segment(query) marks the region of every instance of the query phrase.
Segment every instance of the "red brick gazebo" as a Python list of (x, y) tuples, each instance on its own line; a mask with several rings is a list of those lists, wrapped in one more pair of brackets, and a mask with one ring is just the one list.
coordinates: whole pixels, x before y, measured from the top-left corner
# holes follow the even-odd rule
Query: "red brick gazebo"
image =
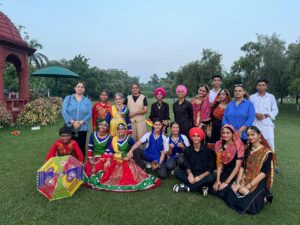
[[(30, 91), (29, 84), (29, 75), (28, 56), (34, 53), (35, 49), (29, 47), (27, 43), (22, 39), (18, 31), (15, 26), (6, 15), (0, 12), (0, 103), (6, 103), (7, 110), (11, 111), (14, 118), (16, 118), (17, 114), (23, 110), (24, 106), (29, 100), (30, 96), (29, 91)], [(4, 89), (3, 69), (6, 62), (12, 63), (15, 67), (18, 75), (19, 83), (19, 94), (17, 98), (9, 98), (5, 96)]]

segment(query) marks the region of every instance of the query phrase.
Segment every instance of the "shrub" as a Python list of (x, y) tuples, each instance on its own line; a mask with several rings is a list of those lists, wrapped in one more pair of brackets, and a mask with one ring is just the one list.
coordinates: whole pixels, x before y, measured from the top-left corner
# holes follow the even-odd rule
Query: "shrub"
[(22, 125), (26, 124), (35, 125), (39, 125), (37, 124), (44, 125), (50, 124), (56, 122), (58, 117), (61, 112), (62, 106), (62, 99), (57, 97), (47, 99), (45, 98), (40, 98), (30, 102), (25, 105), (25, 107), (24, 111), (20, 113), (18, 117), (16, 123)]
[(14, 125), (13, 124), (13, 119), (12, 115), (8, 110), (7, 112), (5, 103), (1, 103), (0, 106), (0, 127), (5, 127)]

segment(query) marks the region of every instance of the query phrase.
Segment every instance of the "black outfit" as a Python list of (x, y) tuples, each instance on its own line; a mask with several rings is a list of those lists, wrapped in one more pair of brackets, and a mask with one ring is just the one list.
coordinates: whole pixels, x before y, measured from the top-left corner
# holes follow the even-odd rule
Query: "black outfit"
[(86, 151), (86, 143), (87, 131), (77, 131), (79, 132), (73, 133), (72, 138), (72, 139), (76, 141), (85, 159)]
[[(220, 181), (221, 183), (226, 181), (226, 180), (230, 175), (234, 169), (236, 165), (236, 161), (238, 160), (242, 160), (244, 158), (238, 158), (236, 153), (235, 157), (227, 164), (223, 164), (223, 170), (220, 176)], [(216, 191), (212, 188), (210, 189), (210, 193), (217, 196), (222, 199), (224, 200), (228, 191), (231, 189), (231, 186), (235, 180), (235, 178), (233, 178), (227, 186), (222, 190)]]
[[(259, 185), (256, 188), (256, 189), (246, 196), (242, 198), (237, 198), (236, 194), (235, 194), (231, 188), (230, 191), (229, 190), (225, 200), (229, 207), (234, 209), (241, 214), (243, 214), (246, 212), (253, 214), (256, 214), (260, 212), (263, 208), (265, 203), (264, 202), (264, 198), (266, 197), (270, 197), (271, 195), (270, 191), (267, 188), (267, 177), (264, 178), (264, 179), (260, 181)], [(267, 157), (268, 157), (264, 163), (260, 171), (266, 174), (271, 170), (272, 153), (269, 153)]]
[[(169, 105), (165, 102), (160, 103), (156, 102), (151, 105), (151, 110), (150, 115), (149, 117), (151, 121), (158, 119), (162, 121), (163, 120), (170, 120), (169, 113)], [(164, 124), (165, 130), (165, 134), (167, 134), (167, 128)]]
[[(175, 169), (174, 174), (176, 178), (180, 180), (185, 184), (189, 186), (191, 191), (198, 191), (202, 190), (203, 187), (212, 185), (215, 180), (215, 176), (213, 174), (213, 164), (214, 164), (212, 155), (212, 151), (206, 148), (205, 146), (201, 145), (201, 147), (199, 151), (195, 151), (194, 146), (190, 146), (184, 150), (184, 162), (186, 169), (186, 170), (181, 169), (179, 168)], [(187, 169), (190, 169), (193, 175), (196, 176), (200, 175), (206, 172), (209, 172), (209, 175), (208, 175), (198, 182), (194, 184), (190, 184), (188, 180), (188, 176)]]
[(211, 125), (212, 129), (211, 132), (211, 136), (208, 141), (210, 143), (215, 143), (220, 140), (221, 135), (222, 121), (215, 117), (214, 117), (213, 113), (218, 107), (219, 103), (217, 103), (212, 107), (211, 114)]
[[(146, 170), (144, 163), (145, 158), (146, 160), (145, 151), (142, 149), (136, 149), (133, 153), (133, 158), (136, 163), (144, 170)], [(166, 166), (165, 162), (163, 162), (160, 168), (156, 170), (155, 171), (159, 177), (163, 179), (167, 177), (168, 175)]]
[(193, 111), (192, 104), (186, 100), (181, 104), (180, 105), (178, 99), (173, 105), (174, 119), (179, 125), (180, 129), (180, 133), (186, 135), (188, 138), (189, 136), (189, 131), (193, 126)]
[[(143, 106), (148, 106), (148, 103), (146, 95), (143, 101)], [(138, 96), (136, 96), (132, 95), (134, 102), (136, 102), (140, 95)], [(127, 105), (128, 101), (127, 97), (124, 102), (124, 105)]]

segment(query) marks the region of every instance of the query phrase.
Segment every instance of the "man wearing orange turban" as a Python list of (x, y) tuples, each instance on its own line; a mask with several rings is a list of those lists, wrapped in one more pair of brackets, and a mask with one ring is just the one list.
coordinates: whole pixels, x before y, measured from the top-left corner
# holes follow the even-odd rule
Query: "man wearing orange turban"
[(197, 192), (202, 191), (203, 195), (207, 196), (208, 191), (208, 187), (212, 185), (215, 181), (215, 177), (213, 173), (214, 167), (214, 161), (213, 152), (200, 143), (206, 138), (204, 132), (201, 128), (195, 127), (189, 131), (189, 136), (192, 141), (192, 145), (185, 149), (184, 154), (184, 160), (186, 169), (177, 168), (174, 172), (175, 177), (184, 183), (176, 184), (173, 188), (173, 192), (190, 192)]

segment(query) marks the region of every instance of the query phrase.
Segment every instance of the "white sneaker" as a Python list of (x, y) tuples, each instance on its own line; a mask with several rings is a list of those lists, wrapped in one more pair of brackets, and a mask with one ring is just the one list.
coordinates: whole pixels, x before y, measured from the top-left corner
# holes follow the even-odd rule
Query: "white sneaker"
[(205, 198), (208, 194), (208, 189), (210, 188), (207, 187), (203, 187), (202, 192), (203, 190), (203, 195)]
[(145, 167), (147, 168), (145, 169), (151, 169), (152, 168), (150, 163), (146, 163)]

